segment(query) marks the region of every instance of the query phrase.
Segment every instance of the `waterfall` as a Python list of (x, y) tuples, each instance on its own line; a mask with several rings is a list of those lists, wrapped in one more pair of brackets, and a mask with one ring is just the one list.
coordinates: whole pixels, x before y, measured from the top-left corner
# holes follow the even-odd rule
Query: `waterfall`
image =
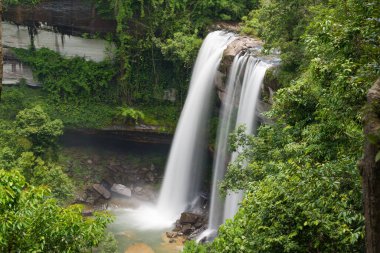
[(241, 73), (244, 68), (245, 59), (242, 57), (235, 57), (229, 72), (226, 88), (226, 94), (224, 103), (222, 105), (219, 117), (219, 122), (216, 143), (216, 148), (213, 165), (213, 176), (211, 196), (210, 212), (208, 228), (211, 230), (215, 231), (222, 222), (223, 214), (223, 201), (221, 198), (218, 188), (218, 184), (224, 177), (226, 167), (230, 158), (228, 152), (228, 142), (227, 144), (228, 135), (231, 131), (233, 126), (233, 110), (236, 99), (236, 95), (240, 95), (237, 90), (238, 85), (235, 85), (238, 81), (237, 77), (241, 75)]
[(203, 43), (198, 55), (193, 71), (187, 98), (178, 123), (169, 155), (164, 178), (157, 206), (158, 211), (169, 219), (175, 220), (181, 212), (185, 210), (190, 202), (194, 200), (199, 192), (200, 181), (203, 169), (202, 170), (205, 142), (207, 138), (207, 123), (209, 116), (213, 92), (213, 85), (215, 77), (223, 52), (226, 47), (234, 38), (233, 34), (220, 31), (216, 31), (209, 34)]
[[(245, 125), (246, 129), (246, 133), (250, 134), (254, 134), (256, 132), (257, 120), (256, 109), (257, 103), (259, 98), (260, 90), (266, 71), (269, 66), (265, 63), (251, 56), (249, 56), (244, 76), (242, 83), (242, 88), (238, 111), (235, 128), (241, 125)], [(243, 197), (243, 191), (239, 191), (237, 192), (228, 192), (225, 202), (224, 211), (224, 220), (232, 218), (236, 213), (239, 207), (239, 204)], [(233, 153), (231, 159), (231, 163), (237, 158), (237, 153)]]
[(228, 135), (240, 125), (244, 124), (246, 127), (246, 132), (250, 134), (254, 133), (256, 129), (256, 107), (259, 96), (260, 90), (264, 77), (268, 65), (249, 54), (240, 54), (235, 57), (228, 74), (225, 99), (221, 109), (216, 144), (216, 151), (214, 156), (212, 189), (209, 221), (208, 228), (199, 238), (210, 237), (214, 237), (218, 228), (225, 220), (234, 216), (238, 209), (239, 204), (243, 196), (243, 192), (228, 192), (224, 206), (218, 188), (218, 183), (223, 179), (228, 162), (236, 160), (237, 153), (229, 154), (228, 149)]

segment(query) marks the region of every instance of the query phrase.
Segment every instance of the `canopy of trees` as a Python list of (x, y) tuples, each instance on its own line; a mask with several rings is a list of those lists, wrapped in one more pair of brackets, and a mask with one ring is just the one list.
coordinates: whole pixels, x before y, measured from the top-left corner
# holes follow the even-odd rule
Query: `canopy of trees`
[(261, 2), (260, 7), (245, 18), (244, 32), (261, 36), (266, 42), (267, 49), (280, 48), (283, 64), (279, 78), (283, 86), (276, 94), (273, 109), (267, 114), (275, 120), (274, 125), (265, 125), (260, 128), (257, 137), (245, 136), (240, 129), (232, 138), (233, 147), (243, 147), (238, 160), (230, 165), (225, 181), (221, 184), (222, 189), (247, 189), (245, 198), (237, 215), (219, 229), (219, 235), (213, 243), (204, 246), (188, 245), (184, 252), (362, 252), (364, 248), (364, 223), (360, 177), (357, 163), (362, 154), (363, 143), (362, 118), (362, 109), (367, 91), (380, 74), (380, 21), (380, 7), (376, 1), (366, 0), (292, 1), (270, 0)]
[(0, 229), (0, 252), (79, 252), (88, 251), (98, 246), (105, 236), (104, 231), (106, 227), (113, 219), (107, 213), (98, 213), (93, 217), (86, 218), (82, 216), (82, 206), (65, 204), (72, 196), (74, 187), (69, 177), (64, 173), (63, 168), (55, 163), (57, 137), (62, 134), (63, 126), (61, 120), (52, 120), (39, 106), (21, 111), (17, 115), (14, 122), (0, 120), (0, 218), (1, 222)]
[[(57, 150), (56, 139), (62, 134), (63, 122), (51, 119), (60, 117), (73, 126), (109, 124), (114, 117), (123, 122), (138, 122), (146, 120), (150, 116), (129, 106), (158, 105), (158, 94), (169, 88), (177, 88), (180, 97), (185, 98), (188, 80), (197, 51), (210, 25), (216, 22), (242, 22), (242, 33), (262, 38), (265, 42), (265, 52), (280, 49), (282, 62), (281, 68), (276, 77), (282, 85), (275, 95), (273, 109), (266, 114), (273, 119), (274, 124), (261, 126), (256, 137), (245, 135), (242, 127), (231, 138), (231, 147), (240, 152), (237, 161), (229, 166), (226, 178), (220, 186), (223, 191), (245, 189), (246, 195), (235, 218), (222, 225), (214, 242), (203, 245), (189, 242), (184, 252), (364, 252), (364, 222), (360, 178), (357, 162), (361, 156), (364, 139), (362, 128), (363, 107), (367, 91), (380, 74), (380, 6), (376, 0), (192, 0), (94, 0), (97, 9), (104, 17), (117, 19), (117, 31), (109, 39), (114, 42), (116, 59), (100, 63), (88, 62), (81, 58), (65, 59), (45, 49), (34, 52), (22, 50), (15, 51), (19, 58), (30, 65), (42, 83), (48, 102), (39, 97), (31, 102), (23, 89), (7, 91), (0, 106), (0, 252), (82, 252), (97, 246), (103, 237), (104, 228), (112, 220), (107, 214), (98, 214), (91, 218), (82, 218), (80, 206), (66, 204), (72, 196), (74, 185), (56, 160)], [(24, 1), (8, 0), (2, 4), (20, 3), (37, 4), (36, 0)]]

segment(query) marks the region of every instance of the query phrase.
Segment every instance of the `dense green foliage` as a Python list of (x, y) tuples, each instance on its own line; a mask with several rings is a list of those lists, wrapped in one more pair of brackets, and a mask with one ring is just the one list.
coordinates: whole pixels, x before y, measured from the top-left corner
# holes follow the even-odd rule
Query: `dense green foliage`
[[(367, 90), (380, 73), (380, 7), (376, 0), (218, 0), (214, 1), (136, 0), (96, 0), (97, 9), (104, 15), (117, 20), (117, 32), (112, 39), (116, 46), (115, 62), (94, 63), (80, 58), (66, 59), (46, 49), (34, 51), (16, 50), (17, 57), (32, 66), (35, 76), (43, 83), (43, 91), (29, 90), (24, 87), (6, 89), (0, 108), (0, 167), (5, 170), (0, 170), (0, 218), (9, 221), (2, 224), (0, 232), (0, 249), (19, 251), (75, 251), (86, 250), (98, 244), (109, 217), (81, 218), (79, 207), (62, 208), (52, 196), (58, 198), (60, 204), (70, 198), (73, 186), (70, 180), (54, 159), (56, 138), (62, 133), (62, 122), (51, 118), (61, 119), (68, 127), (102, 127), (114, 124), (131, 125), (145, 123), (163, 126), (164, 130), (173, 129), (178, 115), (178, 108), (161, 100), (166, 89), (177, 89), (178, 106), (183, 103), (192, 66), (202, 39), (206, 34), (209, 25), (217, 21), (240, 21), (244, 14), (242, 33), (259, 36), (266, 42), (264, 51), (280, 50), (282, 60), (281, 69), (277, 77), (283, 86), (274, 97), (273, 109), (267, 114), (276, 123), (261, 126), (256, 137), (246, 135), (242, 129), (232, 136), (232, 149), (240, 152), (237, 160), (230, 165), (225, 180), (220, 184), (223, 191), (241, 189), (246, 190), (246, 195), (235, 218), (222, 225), (214, 242), (204, 245), (189, 242), (184, 252), (362, 252), (364, 246), (360, 178), (356, 165), (361, 153), (363, 139), (361, 120), (361, 112)], [(24, 237), (15, 236), (24, 233)]]
[[(64, 124), (66, 128), (100, 128), (115, 125), (123, 125), (126, 123), (134, 125), (135, 121), (125, 121), (125, 118), (120, 117), (120, 105), (113, 103), (80, 100), (76, 101), (60, 102), (50, 97), (48, 92), (29, 88), (22, 85), (19, 87), (5, 87), (3, 94), (2, 104), (0, 102), (0, 119), (14, 120), (17, 114), (21, 110), (37, 106), (41, 107), (51, 118), (60, 119)], [(173, 132), (181, 109), (177, 105), (169, 104), (163, 104), (161, 105), (139, 105), (133, 108), (127, 107), (144, 114), (144, 119), (142, 123), (155, 126), (159, 126), (162, 131), (167, 132)]]
[(34, 153), (39, 154), (49, 151), (50, 148), (54, 148), (58, 137), (63, 134), (62, 130), (63, 126), (62, 121), (58, 120), (50, 120), (49, 116), (41, 109), (43, 108), (37, 106), (33, 108), (24, 110), (19, 112), (16, 117), (15, 126), (15, 130), (18, 136), (26, 138), (30, 142), (33, 148)]
[(0, 118), (8, 120), (14, 120), (17, 114), (21, 110), (37, 106), (41, 107), (51, 118), (60, 119), (67, 128), (100, 128), (112, 124), (112, 120), (115, 114), (115, 108), (116, 106), (111, 103), (81, 100), (64, 102), (56, 101), (56, 99), (50, 97), (48, 92), (36, 89), (31, 89), (22, 85), (19, 87), (5, 87), (3, 94), (2, 103), (0, 103)]
[(281, 48), (283, 64), (280, 76), (283, 86), (276, 94), (273, 109), (267, 114), (275, 120), (274, 125), (262, 125), (257, 137), (247, 136), (240, 130), (232, 137), (233, 149), (239, 151), (239, 157), (229, 168), (221, 189), (246, 189), (246, 195), (236, 216), (220, 227), (218, 236), (212, 244), (195, 246), (191, 244), (186, 247), (185, 252), (229, 252), (362, 252), (364, 247), (364, 219), (362, 213), (361, 188), (357, 161), (361, 156), (363, 140), (361, 117), (361, 109), (364, 105), (366, 92), (380, 74), (380, 26), (377, 18), (380, 14), (380, 8), (376, 1), (369, 0), (295, 1), (270, 0), (262, 2), (260, 9), (253, 11), (245, 20), (245, 32), (258, 34), (268, 42), (267, 48)]
[(45, 48), (33, 51), (22, 49), (13, 49), (20, 60), (32, 67), (35, 76), (42, 84), (43, 89), (48, 92), (50, 96), (61, 102), (69, 101), (73, 102), (89, 100), (98, 101), (103, 101), (113, 97), (109, 94), (115, 89), (112, 89), (112, 80), (115, 75), (115, 69), (110, 62), (105, 61), (98, 63), (86, 60), (81, 57), (76, 57), (69, 59), (63, 58), (60, 54)]
[(205, 36), (208, 26), (213, 22), (222, 20), (237, 21), (251, 9), (257, 5), (257, 1), (242, 0), (232, 1), (221, 0), (211, 1), (195, 0), (197, 1), (148, 0), (144, 1), (136, 0), (123, 1), (119, 0), (108, 1), (104, 0), (97, 0), (98, 10), (109, 16), (114, 12), (117, 23), (117, 35), (114, 39), (117, 46), (117, 61), (120, 66), (119, 93), (127, 103), (153, 103), (156, 98), (162, 96), (165, 89), (176, 88), (181, 98), (186, 94), (188, 81), (191, 67), (201, 43), (201, 38)]
[(304, 49), (301, 37), (303, 35), (308, 24), (313, 15), (310, 11), (310, 7), (322, 3), (329, 2), (325, 0), (290, 0), (286, 1), (261, 1), (261, 7), (252, 11), (244, 19), (244, 25), (241, 32), (251, 35), (259, 36), (265, 40), (265, 49), (269, 51), (275, 48), (281, 50), (281, 58), (282, 60), (280, 78), (283, 83), (289, 82), (296, 74), (299, 67), (306, 61)]
[(88, 218), (84, 218), (81, 213), (82, 207), (75, 205), (64, 208), (60, 207), (54, 198), (49, 197), (49, 190), (43, 187), (34, 187), (27, 184), (23, 176), (17, 170), (9, 171), (0, 170), (0, 219), (3, 221), (0, 228), (0, 250), (3, 252), (79, 252), (88, 251), (99, 244), (107, 224), (111, 222), (111, 218), (105, 214), (97, 213), (94, 217)]
[(65, 174), (64, 169), (55, 162), (57, 137), (62, 134), (63, 126), (61, 120), (53, 120), (38, 106), (33, 108), (20, 111), (14, 121), (0, 119), (0, 219), (2, 223), (0, 227), (0, 252), (79, 252), (88, 251), (99, 245), (103, 238), (106, 225), (112, 221), (111, 217), (104, 213), (99, 213), (90, 218), (83, 218), (82, 213), (82, 207), (75, 205), (63, 207), (73, 195), (74, 186), (70, 178)]
[(18, 113), (15, 121), (0, 121), (0, 127), (1, 133), (0, 138), (1, 142), (0, 147), (0, 162), (2, 169), (16, 169), (21, 172), (27, 181), (35, 186), (44, 185), (52, 189), (52, 195), (62, 201), (66, 201), (72, 197), (74, 188), (72, 182), (64, 172), (63, 168), (55, 163), (57, 155), (57, 137), (62, 135), (62, 122), (59, 120), (51, 120), (45, 112), (39, 106), (31, 109), (26, 109)]

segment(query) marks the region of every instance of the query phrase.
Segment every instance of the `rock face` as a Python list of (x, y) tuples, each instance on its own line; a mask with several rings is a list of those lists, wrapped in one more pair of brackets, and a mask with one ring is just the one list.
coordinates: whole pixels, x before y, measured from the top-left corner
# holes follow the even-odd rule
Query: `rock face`
[(180, 220), (179, 220), (181, 224), (193, 224), (197, 223), (198, 220), (202, 218), (201, 217), (200, 215), (188, 212), (185, 212), (181, 214)]
[(210, 32), (219, 30), (223, 30), (231, 32), (238, 33), (240, 32), (241, 28), (238, 22), (231, 21), (233, 22), (227, 21), (218, 21), (220, 22), (216, 22), (210, 25), (210, 27), (208, 27), (208, 31)]
[(113, 184), (111, 188), (111, 191), (127, 197), (131, 197), (132, 196), (132, 192), (131, 189), (121, 184)]
[(93, 187), (94, 191), (95, 190), (106, 199), (110, 199), (111, 198), (111, 194), (106, 188), (99, 184), (94, 184)]
[(218, 69), (218, 71), (215, 82), (216, 87), (218, 91), (218, 95), (221, 101), (224, 102), (226, 83), (229, 70), (233, 62), (235, 56), (244, 51), (250, 50), (258, 54), (260, 49), (262, 48), (263, 42), (259, 40), (252, 38), (244, 36), (245, 37), (239, 37), (229, 44), (225, 50), (224, 50), (222, 59)]
[(84, 33), (96, 34), (95, 33), (105, 34), (114, 32), (116, 28), (116, 20), (105, 19), (96, 13), (95, 5), (88, 1), (56, 0), (49, 0), (47, 1), (43, 1), (33, 8), (27, 5), (23, 5), (11, 6), (5, 10), (4, 15), (5, 20), (7, 20), (19, 25), (29, 25), (38, 26), (42, 23), (55, 27), (55, 29), (62, 33), (72, 35), (80, 35)]
[(273, 93), (279, 88), (279, 84), (276, 76), (279, 64), (279, 59), (275, 56), (263, 56), (260, 52), (263, 46), (263, 42), (257, 39), (245, 36), (241, 36), (243, 37), (239, 37), (229, 44), (223, 53), (223, 57), (218, 69), (218, 72), (215, 79), (215, 85), (217, 89), (217, 94), (221, 102), (224, 103), (226, 95), (225, 92), (228, 75), (230, 68), (236, 55), (242, 52), (249, 51), (250, 54), (257, 55), (269, 62), (273, 63), (273, 67), (270, 67), (267, 71), (263, 82), (264, 84), (261, 93), (261, 97), (259, 105), (257, 108), (258, 112), (259, 118), (261, 122), (270, 123), (271, 121), (263, 116), (262, 117), (262, 113), (269, 110), (273, 101), (272, 100)]
[(223, 53), (223, 57), (220, 65), (219, 70), (222, 73), (227, 74), (235, 56), (239, 54), (241, 52), (248, 49), (255, 49), (257, 50), (261, 48), (263, 44), (263, 42), (259, 40), (252, 38), (244, 36), (245, 37), (240, 37), (236, 39), (227, 46)]
[(189, 212), (184, 212), (183, 214), (182, 212), (180, 219), (176, 221), (175, 226), (175, 227), (172, 232), (167, 232), (166, 235), (169, 238), (176, 238), (179, 236), (183, 236), (186, 238), (194, 238), (198, 235), (203, 231), (205, 230), (205, 227), (207, 223), (207, 221), (202, 215)]
[(181, 232), (185, 235), (190, 235), (193, 230), (192, 225), (190, 224), (186, 224), (182, 226), (182, 228)]

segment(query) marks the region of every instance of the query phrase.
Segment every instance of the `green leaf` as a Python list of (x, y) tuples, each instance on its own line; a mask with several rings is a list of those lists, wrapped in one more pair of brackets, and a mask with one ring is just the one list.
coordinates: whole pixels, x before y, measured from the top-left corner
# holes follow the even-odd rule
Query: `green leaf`
[(375, 162), (378, 162), (380, 159), (380, 151), (377, 152), (379, 153), (377, 153), (375, 158)]

